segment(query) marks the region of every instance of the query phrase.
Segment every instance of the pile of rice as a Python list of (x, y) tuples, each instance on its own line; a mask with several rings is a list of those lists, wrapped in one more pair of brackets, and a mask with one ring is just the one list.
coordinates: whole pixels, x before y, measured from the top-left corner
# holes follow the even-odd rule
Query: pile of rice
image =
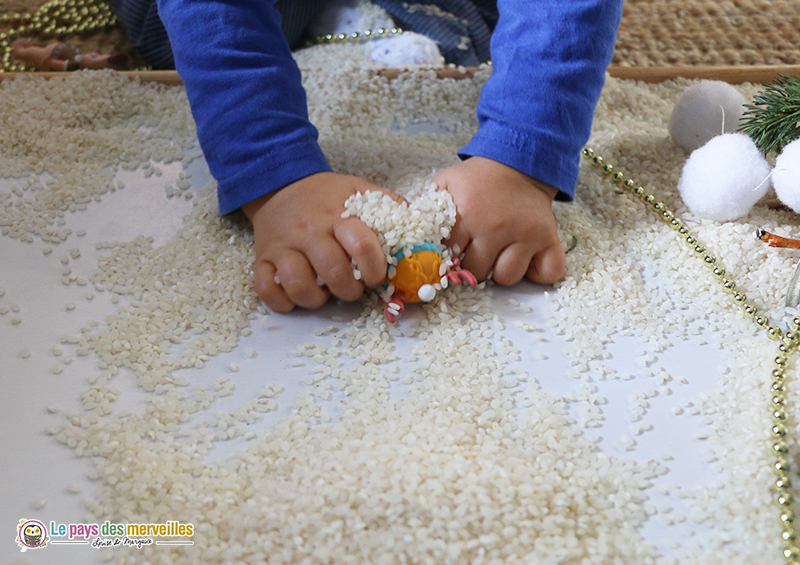
[(429, 243), (443, 249), (442, 240), (450, 236), (451, 230), (456, 221), (456, 208), (450, 193), (444, 190), (439, 190), (435, 183), (429, 182), (420, 187), (415, 187), (405, 192), (405, 202), (398, 202), (389, 196), (377, 191), (370, 191), (354, 194), (345, 201), (345, 210), (342, 214), (342, 218), (357, 217), (375, 232), (383, 249), (387, 262), (392, 262), (395, 254), (403, 250), (403, 256), (410, 256), (414, 246)]
[[(84, 410), (65, 412), (63, 426), (48, 431), (86, 460), (99, 487), (86, 499), (87, 522), (154, 523), (176, 520), (196, 525), (193, 547), (115, 549), (104, 556), (119, 563), (687, 563), (761, 563), (779, 557), (779, 523), (770, 490), (768, 379), (776, 345), (755, 330), (687, 246), (678, 243), (674, 232), (602, 176), (588, 169), (581, 176), (576, 203), (554, 205), (562, 241), (577, 239), (564, 280), (557, 285), (550, 328), (564, 339), (579, 393), (561, 396), (549, 388), (550, 375), (534, 373), (535, 356), (509, 339), (493, 286), (451, 288), (421, 307), (416, 323), (399, 327), (387, 324), (374, 296), (365, 296), (361, 315), (334, 323), (295, 352), (308, 366), (304, 388), (288, 416), (269, 429), (256, 424), (281, 402), (282, 386), (270, 381), (270, 359), (264, 359), (264, 388), (234, 410), (212, 413), (215, 402), (236, 388), (227, 376), (210, 386), (193, 385), (191, 368), (202, 368), (212, 356), (235, 349), (253, 322), (269, 314), (259, 304), (252, 282), (252, 234), (243, 219), (218, 217), (213, 185), (201, 190), (180, 232), (159, 248), (145, 237), (108, 244), (90, 281), (96, 291), (122, 297), (118, 313), (63, 339), (61, 346), (98, 359), (98, 371), (79, 392)], [(0, 170), (15, 183), (14, 191), (0, 195), (0, 224), (4, 236), (59, 245), (73, 235), (62, 226), (65, 212), (87, 208), (117, 187), (113, 178), (118, 166), (157, 176), (159, 162), (190, 159), (197, 145), (184, 91), (131, 82), (108, 73), (77, 73), (49, 84), (28, 77), (0, 83)], [(449, 165), (477, 127), (473, 112), (488, 71), (466, 81), (437, 80), (431, 72), (413, 72), (391, 81), (345, 64), (305, 75), (311, 116), (332, 167), (402, 193), (427, 184), (432, 172)], [(649, 395), (668, 394), (671, 379), (651, 362), (680, 339), (720, 347), (731, 370), (718, 376), (718, 392), (699, 396), (691, 409), (704, 419), (710, 463), (718, 473), (717, 482), (699, 490), (660, 482), (659, 494), (681, 500), (691, 512), (673, 521), (707, 527), (701, 542), (661, 548), (644, 535), (648, 521), (659, 514), (667, 526), (675, 515), (650, 503), (657, 479), (670, 471), (668, 460), (643, 462), (603, 451), (585, 430), (602, 418), (605, 381), (622, 378), (608, 363), (613, 342), (631, 337), (642, 342), (641, 372), (657, 381), (653, 393), (633, 396), (630, 413), (644, 413)], [(768, 249), (750, 235), (756, 226), (789, 236), (797, 223), (795, 215), (758, 206), (743, 220), (722, 224), (691, 218), (674, 190), (685, 156), (667, 141), (666, 125), (672, 105), (688, 81), (648, 85), (609, 80), (598, 108), (592, 145), (607, 161), (627, 170), (688, 222), (762, 312), (777, 322), (787, 314), (781, 305), (794, 266), (791, 254)], [(145, 393), (146, 409), (118, 410), (116, 380), (131, 375)], [(207, 453), (237, 437), (245, 446), (223, 461), (210, 462)], [(434, 122), (439, 133), (406, 134), (402, 129), (419, 121)], [(517, 328), (535, 332), (523, 306), (518, 302)], [(586, 416), (580, 424), (572, 415), (577, 407)]]

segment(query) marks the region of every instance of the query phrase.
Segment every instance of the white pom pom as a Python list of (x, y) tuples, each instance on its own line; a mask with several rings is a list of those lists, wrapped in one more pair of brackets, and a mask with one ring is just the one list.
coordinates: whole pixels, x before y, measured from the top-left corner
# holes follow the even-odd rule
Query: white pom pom
[(436, 293), (436, 289), (432, 285), (428, 284), (424, 284), (418, 288), (417, 294), (420, 300), (424, 302), (429, 302), (434, 299)]
[(686, 89), (676, 103), (669, 121), (669, 133), (674, 144), (688, 152), (692, 151), (702, 146), (715, 136), (725, 133), (735, 132), (744, 110), (745, 98), (735, 87), (722, 81), (703, 80)]
[(715, 137), (699, 149), (695, 150), (686, 161), (678, 187), (682, 199), (693, 213), (703, 218), (720, 221), (732, 220), (747, 214), (754, 204), (765, 195), (770, 185), (769, 175), (771, 167), (760, 152), (751, 138), (743, 134), (731, 133)]
[(777, 158), (772, 178), (772, 183), (777, 196), (782, 203), (790, 208), (794, 211), (800, 213), (800, 138), (785, 146)]

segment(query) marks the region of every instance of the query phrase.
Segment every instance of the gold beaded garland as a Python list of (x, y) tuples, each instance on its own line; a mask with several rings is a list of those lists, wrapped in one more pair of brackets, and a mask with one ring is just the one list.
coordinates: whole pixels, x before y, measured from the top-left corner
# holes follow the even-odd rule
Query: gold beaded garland
[(385, 38), (401, 34), (405, 31), (397, 26), (393, 28), (381, 28), (374, 30), (366, 30), (362, 32), (355, 32), (348, 34), (327, 34), (318, 36), (306, 42), (304, 46), (309, 47), (318, 44), (356, 42), (366, 40)]
[(771, 339), (776, 340), (781, 340), (783, 336), (783, 332), (781, 328), (773, 325), (767, 329), (767, 334)]
[(0, 25), (11, 24), (11, 28), (0, 34), (0, 64), (3, 72), (8, 72), (32, 70), (32, 66), (23, 62), (13, 62), (11, 54), (11, 42), (25, 35), (34, 35), (38, 37), (57, 37), (78, 34), (115, 26), (117, 22), (109, 4), (101, 0), (51, 0), (38, 8), (35, 12), (23, 14), (16, 13), (0, 15)]
[[(780, 327), (771, 324), (768, 318), (756, 314), (758, 310), (756, 305), (749, 303), (745, 293), (737, 290), (735, 281), (726, 277), (726, 271), (681, 221), (651, 194), (631, 180), (625, 180), (626, 174), (617, 170), (612, 177), (615, 182), (620, 183), (637, 197), (645, 202), (681, 236), (683, 240), (713, 271), (714, 278), (720, 281), (723, 291), (733, 295), (734, 302), (742, 308), (744, 316), (754, 320), (755, 325), (771, 339), (779, 342), (778, 354), (773, 361), (770, 408), (773, 424), (771, 428), (772, 452), (775, 457), (773, 469), (777, 477), (774, 484), (777, 505), (781, 508), (780, 519), (783, 525), (781, 537), (785, 562), (792, 565), (800, 565), (800, 549), (796, 546), (797, 534), (794, 525), (793, 499), (789, 491), (791, 484), (789, 477), (790, 467), (787, 457), (789, 450), (786, 425), (787, 415), (788, 391), (786, 387), (786, 370), (790, 357), (800, 349), (800, 315), (792, 320), (792, 329), (784, 333)], [(607, 175), (614, 171), (612, 164), (607, 163), (589, 147), (583, 149), (582, 154)]]

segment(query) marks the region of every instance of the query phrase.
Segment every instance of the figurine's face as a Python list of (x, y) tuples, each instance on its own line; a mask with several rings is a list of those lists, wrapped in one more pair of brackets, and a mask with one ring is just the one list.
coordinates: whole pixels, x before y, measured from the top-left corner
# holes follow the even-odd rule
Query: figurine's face
[(38, 545), (41, 540), (43, 533), (41, 527), (35, 524), (28, 524), (23, 529), (23, 535), (25, 540), (25, 544), (29, 546), (34, 546)]
[(396, 274), (387, 281), (394, 285), (396, 291), (401, 291), (405, 294), (406, 302), (428, 302), (434, 299), (436, 291), (433, 285), (440, 282), (441, 276), (439, 272), (442, 261), (442, 256), (438, 251), (423, 250), (414, 252), (409, 256), (400, 260), (396, 266)]

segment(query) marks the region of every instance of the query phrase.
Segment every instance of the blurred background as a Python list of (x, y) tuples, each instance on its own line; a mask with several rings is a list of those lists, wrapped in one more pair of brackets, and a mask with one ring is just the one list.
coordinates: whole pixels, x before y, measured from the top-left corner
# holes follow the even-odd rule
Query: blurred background
[[(800, 63), (800, 0), (743, 0), (725, 1), (703, 0), (626, 0), (614, 58), (611, 65), (625, 67), (731, 65), (738, 66), (761, 65), (790, 65)], [(124, 33), (117, 25), (78, 34), (68, 34), (57, 37), (19, 34), (23, 38), (43, 44), (58, 40), (78, 47), (82, 52), (121, 53), (129, 55), (133, 67), (142, 66)], [(75, 4), (75, 0), (0, 0), (0, 34), (23, 23), (24, 15), (33, 13), (44, 4)], [(79, 0), (82, 7), (100, 4), (104, 0)]]

